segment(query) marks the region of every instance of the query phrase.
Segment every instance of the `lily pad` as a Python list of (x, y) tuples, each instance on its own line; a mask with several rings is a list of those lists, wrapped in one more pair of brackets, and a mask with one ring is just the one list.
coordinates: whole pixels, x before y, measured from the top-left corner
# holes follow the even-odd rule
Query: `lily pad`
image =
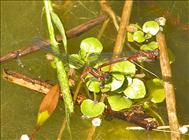
[(107, 98), (112, 110), (117, 111), (119, 111), (123, 109), (130, 108), (132, 104), (132, 101), (129, 99), (123, 96), (117, 95), (113, 95), (115, 96), (111, 96), (107, 97)]
[(83, 40), (82, 41), (80, 45), (80, 54), (82, 59), (87, 62), (92, 60), (89, 59), (91, 59), (98, 58), (95, 56), (97, 56), (102, 52), (103, 48), (103, 47), (100, 41), (97, 39), (93, 37), (89, 37), (91, 38), (87, 38)]
[(144, 98), (145, 94), (146, 96), (146, 91), (143, 81), (139, 80), (141, 79), (134, 78), (131, 84), (125, 89), (124, 93), (128, 98), (133, 99), (137, 99)]
[(139, 43), (141, 43), (145, 41), (144, 33), (141, 31), (137, 31), (135, 32), (134, 32), (133, 36), (133, 40)]
[(81, 111), (83, 114), (84, 115), (90, 118), (99, 116), (100, 115), (104, 112), (105, 106), (106, 105), (102, 102), (95, 103), (95, 102), (89, 99), (87, 99), (83, 101), (80, 107), (81, 107)]
[(158, 32), (160, 28), (159, 25), (156, 21), (148, 21), (144, 23), (142, 28), (143, 32), (153, 34), (151, 35), (156, 35)]
[(146, 82), (146, 86), (151, 98), (151, 101), (155, 103), (159, 103), (163, 102), (165, 98), (165, 94), (163, 85), (163, 81), (157, 78), (151, 80), (149, 80)]

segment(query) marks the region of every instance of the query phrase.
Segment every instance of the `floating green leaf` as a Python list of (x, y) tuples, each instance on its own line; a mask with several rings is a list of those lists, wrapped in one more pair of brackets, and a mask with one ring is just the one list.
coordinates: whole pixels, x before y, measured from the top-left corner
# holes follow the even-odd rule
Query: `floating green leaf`
[(87, 99), (83, 101), (80, 107), (81, 107), (81, 112), (86, 116), (91, 118), (92, 117), (96, 117), (100, 115), (104, 112), (105, 106), (106, 105), (102, 102), (96, 103), (93, 101), (89, 99)]
[(110, 83), (104, 85), (109, 85), (111, 87), (111, 91), (114, 91), (120, 88), (122, 85), (125, 79), (124, 75), (119, 73), (113, 73), (111, 74), (112, 78)]
[(151, 101), (155, 103), (159, 103), (164, 101), (165, 97), (165, 94), (163, 85), (163, 81), (157, 78), (151, 80), (149, 80), (146, 82), (146, 86), (151, 98)]
[(112, 110), (117, 111), (119, 111), (123, 109), (130, 108), (132, 104), (132, 101), (129, 99), (123, 96), (117, 95), (112, 96), (107, 97), (108, 99), (108, 101), (110, 105)]
[(148, 44), (145, 44), (140, 47), (141, 50), (148, 51), (152, 51), (160, 47), (158, 46), (157, 42), (153, 41)]
[(100, 83), (101, 85), (100, 81), (98, 81), (91, 75), (90, 75), (86, 77), (87, 80), (86, 85), (89, 91), (97, 93), (100, 92), (101, 88), (100, 90)]
[(103, 48), (103, 47), (100, 41), (97, 39), (93, 37), (89, 37), (91, 38), (87, 38), (83, 40), (82, 41), (80, 45), (80, 54), (82, 59), (87, 62), (90, 61), (95, 61), (90, 59), (93, 59), (95, 58), (96, 60), (97, 57), (101, 52)]
[(156, 21), (148, 21), (144, 23), (142, 28), (143, 32), (153, 34), (151, 35), (156, 35), (158, 32), (160, 28), (159, 25)]
[[(113, 73), (120, 73), (125, 75), (134, 76), (136, 71), (136, 66), (132, 63), (129, 61), (121, 61), (123, 62), (119, 62), (111, 65), (111, 69)], [(103, 71), (109, 71), (109, 66), (105, 66), (107, 67), (103, 67), (102, 70)]]
[(111, 89), (111, 91), (112, 91), (116, 90), (121, 87), (125, 79), (124, 75), (117, 73), (113, 73), (115, 74), (112, 74)]
[(130, 42), (134, 42), (133, 38), (133, 34), (129, 32), (127, 32), (127, 40)]
[(137, 31), (135, 32), (134, 32), (133, 36), (133, 40), (139, 43), (141, 43), (145, 41), (144, 34), (142, 31)]
[(101, 87), (101, 92), (107, 92), (111, 90), (111, 84), (104, 84), (102, 88)]
[(145, 94), (146, 96), (146, 91), (143, 81), (139, 80), (141, 79), (134, 78), (131, 84), (129, 85), (128, 86), (125, 90), (124, 93), (128, 98), (133, 99), (137, 99), (144, 98)]

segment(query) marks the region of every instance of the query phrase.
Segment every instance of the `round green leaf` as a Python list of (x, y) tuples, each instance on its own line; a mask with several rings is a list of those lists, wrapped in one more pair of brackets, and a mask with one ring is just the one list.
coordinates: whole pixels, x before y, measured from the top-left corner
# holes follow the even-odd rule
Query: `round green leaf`
[(83, 114), (84, 115), (90, 118), (99, 116), (100, 115), (104, 112), (105, 106), (106, 105), (102, 102), (96, 103), (93, 101), (89, 99), (87, 99), (83, 101), (80, 107), (81, 107), (81, 111)]
[(143, 81), (140, 80), (136, 78), (134, 78), (131, 84), (125, 89), (124, 93), (128, 98), (133, 99), (137, 99), (144, 98), (145, 94), (146, 96), (146, 91)]
[(132, 63), (129, 61), (122, 61), (124, 62), (119, 62), (115, 64), (112, 65), (112, 72), (119, 72), (125, 74), (123, 75), (127, 75), (134, 76), (136, 72), (136, 66)]
[(124, 75), (118, 73), (114, 73), (113, 75), (112, 73), (112, 78), (111, 87), (111, 91), (117, 90), (117, 89), (121, 87), (125, 79)]
[(141, 50), (147, 51), (151, 51), (156, 49), (160, 47), (158, 46), (157, 42), (153, 41), (148, 44), (145, 44), (140, 47)]
[[(91, 79), (89, 79), (86, 83), (86, 85), (89, 91), (97, 93), (100, 92), (100, 85), (101, 83), (99, 81)], [(92, 77), (91, 76), (91, 78), (92, 78)]]
[(155, 103), (159, 103), (164, 101), (165, 97), (165, 94), (163, 85), (163, 81), (157, 78), (151, 80), (149, 80), (146, 82), (146, 86), (151, 98), (151, 101)]
[(144, 34), (142, 31), (137, 31), (135, 32), (134, 32), (133, 36), (133, 40), (139, 43), (144, 42), (145, 41)]
[(122, 85), (125, 79), (124, 75), (119, 73), (112, 73), (112, 78), (111, 82), (106, 85), (110, 85), (111, 89), (111, 91), (114, 91), (120, 88)]
[(107, 98), (112, 110), (117, 111), (119, 111), (123, 109), (130, 108), (132, 104), (132, 101), (129, 99), (123, 96), (117, 95), (113, 95), (115, 96), (111, 96), (107, 97)]
[(95, 58), (100, 54), (103, 48), (103, 47), (100, 41), (97, 39), (93, 37), (89, 37), (91, 38), (87, 38), (83, 40), (82, 41), (80, 45), (80, 52), (81, 58), (87, 62), (90, 61), (91, 57), (93, 60), (95, 55)]
[(144, 23), (142, 28), (143, 32), (153, 34), (151, 35), (156, 35), (158, 32), (160, 28), (159, 25), (156, 21), (148, 21)]
[[(136, 66), (132, 63), (129, 61), (121, 61), (123, 62), (119, 62), (111, 65), (111, 69), (113, 73), (120, 73), (126, 75), (134, 76), (136, 71)], [(109, 66), (105, 66), (107, 67), (104, 67), (103, 66), (102, 71), (109, 71)]]

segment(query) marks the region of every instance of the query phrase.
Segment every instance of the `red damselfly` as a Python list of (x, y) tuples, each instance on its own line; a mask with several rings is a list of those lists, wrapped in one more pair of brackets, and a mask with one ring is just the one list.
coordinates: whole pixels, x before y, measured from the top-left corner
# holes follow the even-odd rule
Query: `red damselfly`
[(152, 51), (140, 51), (137, 53), (128, 57), (124, 57), (118, 58), (115, 59), (105, 63), (101, 65), (96, 69), (92, 67), (87, 66), (82, 73), (80, 77), (84, 82), (85, 77), (89, 74), (93, 75), (96, 79), (102, 82), (104, 82), (107, 78), (108, 80), (108, 78), (110, 74), (108, 72), (104, 72), (103, 73), (102, 68), (106, 66), (111, 66), (113, 64), (123, 61), (127, 61), (134, 62), (136, 64), (135, 62), (152, 61), (153, 61), (159, 58), (159, 49), (156, 49)]

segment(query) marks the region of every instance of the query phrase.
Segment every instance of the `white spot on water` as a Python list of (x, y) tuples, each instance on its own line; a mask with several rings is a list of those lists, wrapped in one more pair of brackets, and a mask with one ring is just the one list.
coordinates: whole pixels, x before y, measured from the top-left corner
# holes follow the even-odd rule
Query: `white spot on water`
[(92, 121), (93, 126), (100, 126), (101, 124), (101, 119), (99, 118), (94, 118)]
[(23, 134), (20, 139), (21, 140), (29, 140), (29, 136), (27, 134)]

